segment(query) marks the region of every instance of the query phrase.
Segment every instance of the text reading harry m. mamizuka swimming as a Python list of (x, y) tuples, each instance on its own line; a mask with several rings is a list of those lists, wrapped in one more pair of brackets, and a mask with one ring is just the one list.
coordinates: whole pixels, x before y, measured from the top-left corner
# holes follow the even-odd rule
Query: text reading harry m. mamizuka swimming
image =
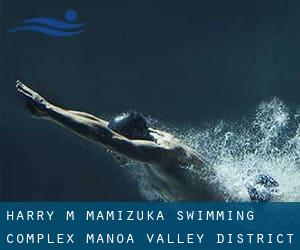
[(48, 246), (63, 245), (82, 246), (86, 245), (105, 246), (120, 246), (133, 249), (138, 246), (172, 246), (179, 245), (184, 246), (201, 245), (205, 250), (205, 246), (230, 244), (245, 245), (262, 245), (266, 244), (287, 245), (295, 245), (296, 232), (292, 228), (288, 230), (273, 230), (269, 227), (263, 228), (257, 225), (256, 213), (264, 212), (250, 209), (229, 209), (200, 210), (184, 209), (173, 206), (163, 209), (148, 210), (144, 204), (143, 209), (103, 209), (91, 210), (81, 209), (54, 209), (10, 209), (2, 210), (1, 221), (10, 225), (1, 234), (2, 241), (8, 246), (17, 245), (44, 245)]

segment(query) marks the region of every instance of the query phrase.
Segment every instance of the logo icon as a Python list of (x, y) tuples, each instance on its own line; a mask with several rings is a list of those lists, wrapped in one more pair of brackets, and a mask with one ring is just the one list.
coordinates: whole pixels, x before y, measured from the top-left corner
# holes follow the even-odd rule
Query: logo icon
[(51, 18), (44, 17), (40, 17), (31, 19), (27, 19), (23, 21), (23, 25), (17, 27), (10, 30), (10, 32), (25, 31), (32, 31), (42, 33), (50, 36), (59, 37), (65, 37), (77, 35), (82, 32), (85, 25), (85, 23), (75, 23), (79, 14), (74, 10), (70, 9), (65, 12), (65, 20), (59, 20)]

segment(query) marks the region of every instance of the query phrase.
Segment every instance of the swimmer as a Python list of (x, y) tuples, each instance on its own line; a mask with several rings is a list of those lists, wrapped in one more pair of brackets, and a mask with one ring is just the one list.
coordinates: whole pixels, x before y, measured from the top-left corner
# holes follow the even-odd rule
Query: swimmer
[[(149, 127), (147, 119), (141, 114), (137, 112), (127, 112), (123, 113), (109, 121), (104, 120), (88, 113), (70, 110), (53, 105), (37, 93), (18, 80), (16, 86), (17, 91), (25, 98), (28, 110), (37, 118), (50, 120), (63, 126), (83, 137), (90, 140), (103, 145), (105, 148), (123, 158), (140, 162), (142, 167), (146, 168), (156, 189), (160, 190), (161, 199), (166, 201), (185, 200), (222, 201), (231, 199), (220, 187), (214, 169), (201, 156), (198, 152), (184, 144), (167, 132)], [(210, 178), (200, 178), (196, 180), (191, 174), (190, 167)]]

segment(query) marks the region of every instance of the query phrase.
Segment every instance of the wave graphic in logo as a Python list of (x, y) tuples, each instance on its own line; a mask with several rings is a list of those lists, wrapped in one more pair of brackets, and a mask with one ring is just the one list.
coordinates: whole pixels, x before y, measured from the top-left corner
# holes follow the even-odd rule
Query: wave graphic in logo
[(30, 19), (24, 20), (22, 26), (17, 27), (10, 30), (10, 32), (25, 31), (31, 31), (38, 32), (52, 36), (58, 37), (62, 37), (73, 36), (83, 32), (83, 28), (85, 25), (85, 23), (75, 23), (79, 14), (74, 10), (69, 9), (65, 13), (65, 21), (63, 21), (51, 18), (41, 17)]

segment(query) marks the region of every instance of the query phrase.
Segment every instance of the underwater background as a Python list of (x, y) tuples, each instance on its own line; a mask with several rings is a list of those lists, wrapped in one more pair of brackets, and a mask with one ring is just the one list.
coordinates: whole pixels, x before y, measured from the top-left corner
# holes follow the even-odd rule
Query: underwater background
[[(48, 122), (32, 119), (24, 109), (22, 101), (15, 91), (15, 80), (20, 79), (54, 103), (67, 108), (89, 112), (107, 119), (122, 111), (135, 109), (149, 116), (155, 121), (154, 125), (175, 133), (184, 142), (198, 150), (214, 166), (225, 189), (236, 200), (247, 200), (247, 193), (244, 187), (249, 171), (253, 173), (260, 171), (270, 173), (281, 185), (281, 201), (300, 201), (299, 165), (300, 129), (300, 32), (299, 1), (266, 0), (262, 1), (131, 1), (69, 1), (65, 0), (33, 1), (2, 0), (1, 5), (1, 152), (1, 199), (9, 201), (92, 200), (136, 201), (155, 198), (155, 190), (151, 190), (144, 175), (135, 167), (125, 170), (101, 147), (84, 140)], [(46, 17), (64, 20), (66, 10), (76, 10), (78, 23), (85, 23), (84, 29), (80, 34), (68, 37), (54, 37), (31, 31), (8, 32), (28, 18)]]

